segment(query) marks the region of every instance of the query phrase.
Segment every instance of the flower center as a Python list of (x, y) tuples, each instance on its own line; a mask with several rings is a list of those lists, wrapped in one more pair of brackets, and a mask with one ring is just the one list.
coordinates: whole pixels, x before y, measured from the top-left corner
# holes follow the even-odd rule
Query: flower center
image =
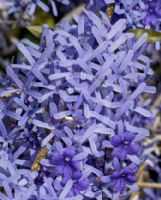
[(126, 141), (123, 142), (124, 145), (127, 145), (131, 142)]
[(154, 9), (150, 8), (149, 11), (150, 13), (154, 13)]
[(65, 161), (68, 162), (70, 161), (70, 158), (69, 157), (65, 157)]

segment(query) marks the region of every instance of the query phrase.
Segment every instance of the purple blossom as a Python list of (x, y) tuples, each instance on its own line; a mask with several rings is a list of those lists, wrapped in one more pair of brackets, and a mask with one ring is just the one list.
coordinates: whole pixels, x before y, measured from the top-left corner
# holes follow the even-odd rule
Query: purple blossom
[[(133, 33), (125, 33), (127, 21), (122, 19), (111, 25), (109, 20), (103, 12), (100, 17), (96, 15), (91, 11), (85, 11), (79, 16), (75, 17), (74, 21), (70, 24), (64, 19), (54, 30), (44, 25), (39, 46), (24, 38), (18, 45), (18, 49), (24, 55), (19, 58), (15, 64), (11, 64), (7, 69), (7, 75), (10, 80), (4, 89), (0, 90), (0, 106), (1, 110), (0, 117), (0, 136), (10, 141), (14, 155), (12, 158), (15, 162), (17, 166), (31, 173), (31, 180), (36, 183), (30, 191), (32, 195), (39, 199), (51, 198), (56, 199), (64, 199), (72, 197), (81, 199), (102, 197), (106, 199), (107, 195), (106, 190), (111, 194), (110, 184), (102, 185), (100, 181), (102, 177), (107, 175), (113, 177), (110, 181), (113, 183), (121, 182), (122, 187), (121, 191), (130, 189), (124, 186), (134, 183), (134, 179), (123, 178), (127, 173), (123, 168), (133, 165), (139, 166), (142, 162), (141, 158), (141, 151), (136, 155), (129, 155), (129, 148), (131, 152), (132, 145), (140, 143), (150, 132), (142, 126), (144, 118), (151, 118), (152, 114), (141, 99), (143, 93), (155, 93), (155, 87), (149, 86), (147, 82), (153, 73), (150, 67), (150, 59), (144, 55), (147, 45), (148, 34), (144, 34), (138, 40)], [(116, 147), (120, 144), (122, 148), (127, 150), (128, 155), (125, 161), (119, 160), (121, 173), (116, 177), (114, 173), (118, 171), (112, 164), (113, 159), (111, 151), (111, 137)], [(40, 161), (40, 168), (38, 172), (31, 172), (31, 168), (41, 147), (46, 147), (48, 151), (48, 155)], [(126, 134), (127, 135), (120, 138), (115, 144), (114, 139), (116, 135)], [(33, 143), (26, 142), (26, 137)], [(29, 190), (29, 184), (25, 187)], [(35, 137), (30, 136), (35, 133)], [(134, 176), (133, 172), (130, 176)]]
[(161, 1), (159, 0), (156, 0), (152, 1), (145, 1), (145, 9), (142, 10), (143, 14), (145, 14), (145, 16), (142, 21), (145, 26), (148, 25), (151, 27), (151, 26), (155, 28), (157, 23), (160, 22), (161, 22)]
[[(135, 0), (137, 1), (129, 0), (107, 0), (106, 2), (107, 6), (111, 5), (111, 3), (115, 4), (115, 7), (111, 23), (113, 23), (118, 20), (124, 18), (127, 20), (127, 30), (136, 29), (151, 29), (157, 31), (161, 31), (160, 27), (161, 23), (161, 15), (160, 17), (161, 9), (161, 1), (159, 0), (149, 1), (151, 0)], [(156, 50), (160, 50), (160, 41), (157, 41), (155, 44), (155, 48)]]
[(161, 1), (159, 0), (149, 1), (151, 0), (138, 0), (134, 1), (130, 0), (107, 0), (107, 5), (110, 5), (111, 3), (115, 3), (115, 11), (114, 15), (117, 14), (118, 18), (126, 18), (128, 23), (128, 27), (131, 28), (144, 28), (148, 26), (149, 28), (157, 30), (156, 29), (156, 28), (161, 21), (161, 14), (160, 16), (161, 10)]
[(138, 166), (137, 165), (132, 163), (130, 164), (124, 163), (124, 165), (127, 165), (123, 167), (120, 162), (117, 158), (114, 158), (112, 165), (113, 165), (113, 173), (109, 176), (107, 176), (101, 177), (101, 182), (104, 184), (109, 184), (110, 188), (112, 188), (114, 192), (120, 193), (124, 192), (127, 188), (132, 186), (137, 182), (137, 178), (136, 175), (138, 170)]
[(144, 7), (144, 4), (142, 0), (141, 1), (137, 0), (136, 1), (128, 0), (102, 0), (102, 6), (101, 8), (97, 5), (96, 4), (97, 1), (90, 1), (92, 2), (88, 4), (91, 5), (95, 5), (95, 7), (91, 7), (91, 9), (94, 9), (98, 11), (101, 9), (103, 9), (103, 11), (106, 11), (107, 7), (113, 5), (114, 7), (114, 11), (113, 16), (111, 22), (114, 23), (118, 20), (124, 18), (127, 20), (127, 29), (135, 28), (136, 26), (140, 27), (140, 20), (142, 19), (143, 15), (141, 11), (141, 8)]
[(128, 185), (133, 185), (137, 180), (136, 174), (138, 169), (138, 167), (134, 165), (135, 166), (127, 166), (126, 168), (120, 169), (117, 165), (117, 169), (116, 170), (110, 177), (112, 181), (112, 185), (115, 191), (119, 192), (123, 192), (125, 189), (127, 184)]
[(75, 149), (71, 147), (67, 147), (61, 154), (58, 153), (53, 155), (52, 159), (52, 163), (56, 166), (56, 170), (57, 169), (59, 173), (63, 175), (62, 185), (65, 185), (69, 179), (79, 180), (81, 178), (82, 174), (80, 170), (80, 162), (78, 161), (73, 160), (73, 158), (76, 154)]
[(139, 149), (139, 145), (134, 143), (133, 144), (134, 137), (135, 139), (135, 134), (131, 133), (125, 133), (121, 135), (116, 135), (112, 137), (111, 142), (114, 147), (114, 149), (112, 155), (113, 157), (117, 157), (121, 159), (121, 160), (125, 160), (126, 159), (128, 154), (130, 155), (134, 155), (138, 153)]
[(82, 177), (81, 165), (82, 161), (75, 159), (75, 156), (77, 156), (76, 151), (74, 148), (75, 147), (68, 147), (64, 149), (63, 148), (62, 153), (54, 153), (54, 155), (52, 157), (52, 163), (55, 167), (56, 171), (57, 169), (58, 176), (62, 175), (62, 179), (60, 183), (63, 187), (64, 187), (70, 179), (73, 180), (73, 186), (70, 191), (69, 196), (79, 195), (81, 191), (86, 191), (88, 188), (90, 183), (88, 179), (81, 179)]

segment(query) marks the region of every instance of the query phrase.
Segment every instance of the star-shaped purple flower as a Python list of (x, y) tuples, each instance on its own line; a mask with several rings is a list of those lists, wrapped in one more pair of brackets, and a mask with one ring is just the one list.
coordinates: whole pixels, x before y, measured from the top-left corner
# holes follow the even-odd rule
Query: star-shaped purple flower
[(113, 166), (113, 173), (109, 176), (105, 176), (101, 177), (101, 181), (102, 183), (107, 185), (112, 188), (115, 192), (120, 192), (120, 193), (124, 192), (127, 186), (130, 186), (137, 182), (137, 179), (136, 174), (138, 170), (138, 166), (137, 165), (132, 163), (128, 165), (127, 163), (125, 167), (124, 168), (118, 159), (116, 158), (115, 157), (112, 164)]
[(137, 180), (136, 174), (137, 168), (138, 167), (132, 167), (134, 168), (128, 167), (125, 168), (120, 171), (115, 171), (111, 176), (112, 181), (113, 179), (113, 186), (115, 191), (121, 192), (125, 190), (126, 184), (130, 184), (128, 185), (134, 184)]
[(139, 149), (139, 145), (134, 143), (133, 141), (135, 137), (136, 136), (132, 133), (128, 133), (130, 132), (122, 134), (121, 135), (117, 135), (113, 136), (111, 140), (111, 144), (115, 147), (112, 153), (112, 156), (115, 157), (120, 158), (118, 159), (124, 160), (126, 159), (128, 154), (130, 155), (134, 155), (138, 153)]
[(73, 158), (76, 154), (75, 149), (71, 147), (67, 147), (61, 154), (58, 153), (53, 155), (52, 159), (52, 163), (56, 166), (56, 168), (61, 175), (63, 176), (62, 185), (65, 185), (69, 179), (78, 180), (79, 180), (82, 174), (80, 170), (80, 161), (77, 161), (73, 160)]

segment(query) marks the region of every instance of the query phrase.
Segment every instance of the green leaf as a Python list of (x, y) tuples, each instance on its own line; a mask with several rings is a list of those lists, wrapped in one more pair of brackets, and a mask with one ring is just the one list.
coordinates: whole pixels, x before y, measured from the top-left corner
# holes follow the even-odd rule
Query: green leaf
[(28, 26), (27, 29), (35, 36), (39, 38), (42, 32), (42, 26)]
[(129, 32), (131, 32), (135, 34), (138, 38), (145, 33), (147, 33), (149, 36), (148, 42), (151, 43), (155, 43), (157, 41), (161, 41), (161, 32), (153, 31), (155, 30), (143, 29), (138, 29), (134, 30), (130, 30)]
[(51, 13), (47, 13), (43, 12), (42, 11), (39, 7), (37, 7), (35, 15), (35, 19), (34, 20), (27, 28), (29, 31), (31, 33), (38, 38), (40, 38), (41, 32), (42, 34), (42, 30), (43, 24), (44, 24), (48, 25), (50, 28), (54, 28), (55, 25), (53, 15)]
[(49, 12), (48, 13), (44, 12), (38, 7), (37, 7), (35, 15), (35, 18), (31, 25), (34, 26), (42, 26), (44, 24), (48, 25), (49, 27), (54, 28), (55, 24), (53, 15)]

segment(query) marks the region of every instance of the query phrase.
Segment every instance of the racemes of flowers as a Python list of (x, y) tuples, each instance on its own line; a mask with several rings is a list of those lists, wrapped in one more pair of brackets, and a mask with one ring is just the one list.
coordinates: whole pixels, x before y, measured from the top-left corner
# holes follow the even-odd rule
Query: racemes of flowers
[[(137, 1), (129, 0), (104, 0), (100, 1), (94, 0), (89, 1), (87, 0), (88, 4), (87, 8), (89, 8), (95, 11), (97, 11), (101, 10), (107, 13), (107, 14), (111, 13), (110, 15), (112, 24), (116, 22), (118, 20), (124, 18), (127, 20), (127, 30), (140, 29), (148, 29), (153, 30), (159, 32), (161, 31), (161, 0), (135, 0)], [(155, 52), (155, 50), (160, 50), (160, 41), (157, 41), (155, 45), (155, 49), (154, 48), (154, 46), (152, 46)], [(155, 60), (155, 56), (151, 55), (152, 59)], [(111, 6), (112, 7), (114, 8), (112, 10)]]
[(130, 0), (106, 0), (106, 2), (107, 6), (113, 3), (114, 5), (115, 3), (115, 14), (118, 14), (118, 16), (122, 17), (127, 19), (129, 28), (139, 28), (158, 29), (159, 25), (161, 22), (161, 1), (159, 0), (138, 0), (134, 1)]
[[(99, 1), (95, 0), (85, 0), (87, 7), (88, 8), (92, 10), (97, 11), (101, 10), (107, 13), (111, 12), (110, 16), (111, 18), (111, 22), (112, 24), (116, 22), (118, 20), (122, 18), (128, 19), (127, 20), (127, 30), (136, 29), (149, 29), (157, 31), (161, 31), (160, 26), (161, 28), (161, 0), (135, 0), (137, 1), (129, 0), (103, 0)], [(156, 42), (156, 49), (159, 50), (160, 48), (160, 42)]]
[[(150, 67), (150, 59), (144, 55), (147, 45), (148, 34), (144, 34), (138, 40), (133, 33), (125, 33), (127, 21), (122, 19), (111, 25), (107, 16), (102, 12), (98, 18), (92, 11), (85, 11), (79, 16), (75, 16), (73, 24), (69, 24), (65, 19), (54, 30), (44, 25), (39, 46), (25, 39), (17, 46), (23, 56), (19, 57), (16, 64), (11, 64), (7, 69), (7, 74), (10, 80), (5, 88), (0, 91), (0, 137), (6, 159), (7, 165), (1, 163), (0, 173), (6, 175), (0, 176), (0, 186), (4, 188), (4, 192), (0, 192), (2, 199), (12, 199), (18, 197), (17, 199), (74, 199), (98, 199), (113, 198), (113, 192), (117, 194), (131, 190), (137, 180), (136, 173), (142, 161), (140, 143), (150, 132), (142, 126), (144, 118), (151, 118), (152, 114), (144, 104), (142, 97), (144, 93), (155, 93), (155, 87), (148, 86), (147, 82), (153, 73)], [(47, 155), (42, 159), (37, 159), (39, 163), (34, 164), (34, 171), (32, 166), (42, 148), (46, 149)]]

